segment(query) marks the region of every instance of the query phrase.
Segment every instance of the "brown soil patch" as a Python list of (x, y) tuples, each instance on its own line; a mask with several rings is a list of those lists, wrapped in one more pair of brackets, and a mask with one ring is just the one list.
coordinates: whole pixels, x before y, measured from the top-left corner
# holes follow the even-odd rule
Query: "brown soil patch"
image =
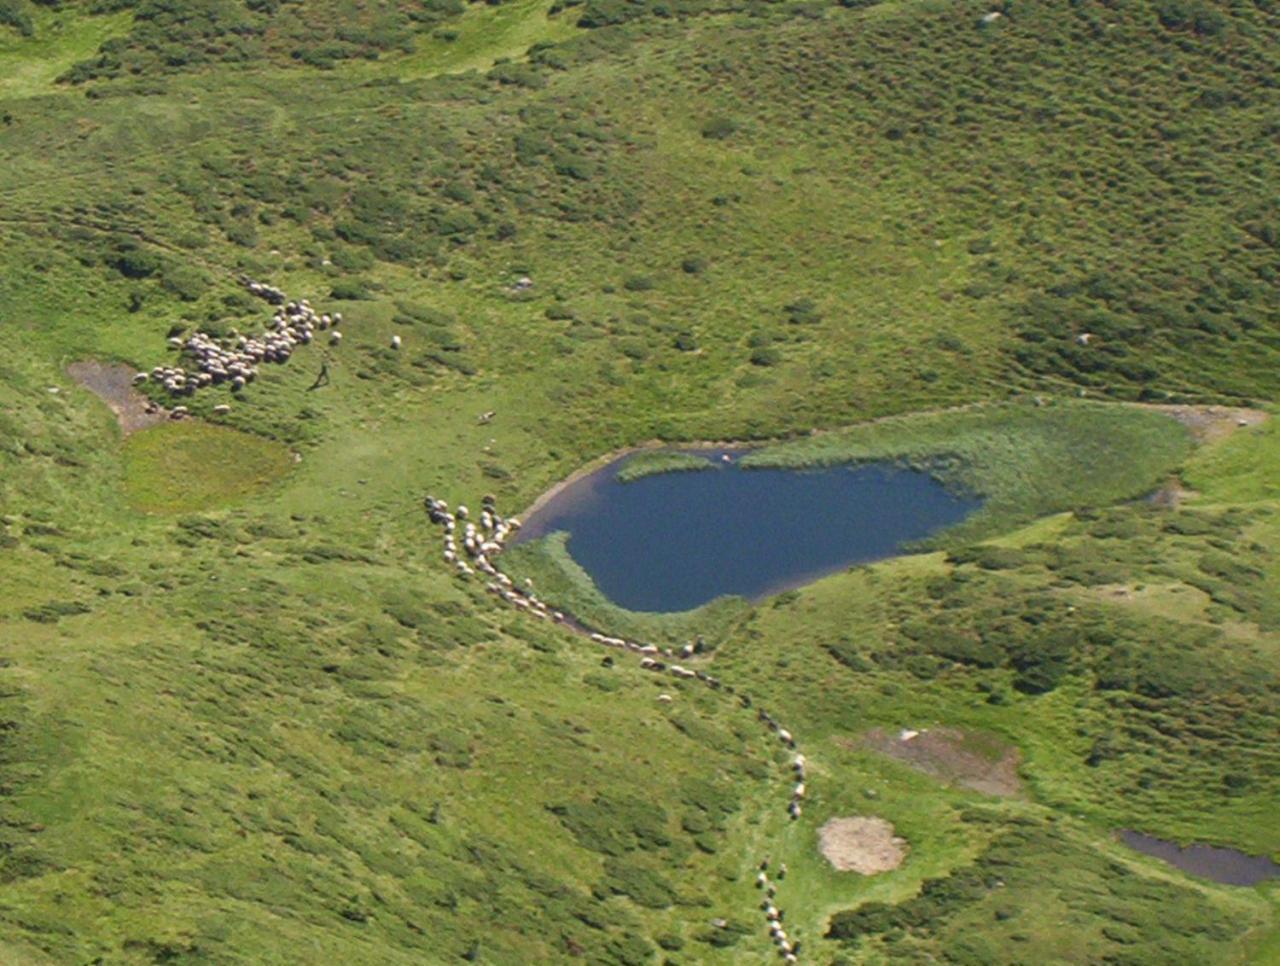
[(1178, 478), (1172, 478), (1166, 484), (1149, 497), (1149, 502), (1154, 506), (1165, 509), (1177, 509), (1184, 500), (1191, 499), (1199, 495), (1196, 491), (1184, 486)]
[(68, 373), (75, 381), (101, 398), (115, 414), (123, 432), (127, 434), (164, 421), (167, 417), (166, 411), (133, 388), (132, 381), (136, 371), (124, 364), (105, 363), (94, 360), (86, 360), (68, 365)]
[(950, 728), (935, 728), (919, 732), (890, 732), (877, 728), (866, 733), (862, 740), (863, 746), (896, 759), (926, 774), (985, 794), (1002, 797), (1018, 796), (1023, 789), (1018, 773), (1020, 751), (993, 735)]
[(893, 826), (886, 820), (873, 816), (856, 816), (830, 819), (819, 830), (820, 848), (823, 855), (837, 871), (853, 871), (863, 875), (871, 875), (896, 869), (905, 858), (907, 844), (904, 839), (895, 836)]
[(1168, 414), (1188, 428), (1198, 443), (1214, 442), (1232, 433), (1238, 428), (1258, 425), (1267, 419), (1269, 415), (1261, 410), (1219, 406), (1153, 405), (1148, 407)]

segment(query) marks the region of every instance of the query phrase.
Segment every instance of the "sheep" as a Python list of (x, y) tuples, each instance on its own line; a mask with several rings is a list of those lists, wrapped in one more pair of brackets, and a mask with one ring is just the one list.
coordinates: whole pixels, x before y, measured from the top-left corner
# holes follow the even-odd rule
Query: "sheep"
[(213, 407), (212, 413), (219, 416), (228, 414), (231, 410), (230, 406), (226, 404), (221, 404)]
[(763, 871), (759, 871), (756, 877), (756, 888), (763, 888), (767, 885), (768, 881), (767, 874)]
[(330, 333), (329, 341), (330, 345), (335, 346), (339, 344), (342, 340), (342, 333), (338, 331), (334, 331)]
[(671, 703), (673, 700), (672, 695), (664, 693), (657, 696), (657, 700), (662, 703)]
[(393, 350), (398, 350), (401, 348), (402, 342), (400, 335), (393, 335), (390, 345)]
[(793, 798), (797, 799), (801, 799), (805, 797), (806, 789), (805, 783), (802, 781), (797, 783), (793, 791)]
[(145, 384), (148, 380), (148, 374), (144, 372), (138, 372), (133, 376), (132, 382), (134, 386)]
[(794, 745), (794, 738), (788, 730), (780, 728), (777, 733), (780, 740), (787, 745)]

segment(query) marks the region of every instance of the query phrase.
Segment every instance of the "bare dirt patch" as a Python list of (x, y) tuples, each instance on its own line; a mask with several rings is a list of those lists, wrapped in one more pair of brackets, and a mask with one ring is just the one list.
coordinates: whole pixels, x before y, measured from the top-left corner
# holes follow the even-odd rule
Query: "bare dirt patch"
[(105, 363), (94, 360), (85, 360), (68, 365), (68, 373), (76, 382), (101, 398), (115, 414), (122, 430), (126, 435), (141, 429), (163, 422), (167, 417), (166, 411), (135, 390), (132, 383), (136, 371), (127, 365), (116, 363)]
[(863, 746), (896, 759), (920, 771), (947, 782), (993, 796), (1010, 797), (1021, 795), (1022, 784), (1018, 774), (1020, 751), (994, 735), (944, 727), (920, 731), (889, 732), (879, 728), (867, 732), (862, 739)]
[(1214, 442), (1229, 435), (1237, 429), (1257, 425), (1268, 419), (1268, 414), (1261, 410), (1244, 408), (1216, 406), (1154, 405), (1149, 407), (1168, 414), (1188, 428), (1198, 443)]
[(829, 819), (819, 830), (820, 848), (823, 855), (837, 871), (853, 871), (863, 875), (872, 875), (897, 868), (905, 858), (907, 844), (905, 840), (895, 836), (893, 826), (885, 819), (874, 816), (854, 816)]

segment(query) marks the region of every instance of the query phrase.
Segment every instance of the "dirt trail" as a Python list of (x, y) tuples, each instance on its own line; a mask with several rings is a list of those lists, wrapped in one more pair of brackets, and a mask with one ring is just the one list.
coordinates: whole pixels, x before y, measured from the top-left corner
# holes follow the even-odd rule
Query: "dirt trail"
[(97, 395), (106, 403), (116, 416), (123, 433), (128, 434), (164, 421), (167, 417), (166, 411), (135, 390), (132, 383), (135, 371), (127, 365), (116, 363), (105, 363), (95, 360), (84, 360), (67, 366), (68, 374), (79, 384)]

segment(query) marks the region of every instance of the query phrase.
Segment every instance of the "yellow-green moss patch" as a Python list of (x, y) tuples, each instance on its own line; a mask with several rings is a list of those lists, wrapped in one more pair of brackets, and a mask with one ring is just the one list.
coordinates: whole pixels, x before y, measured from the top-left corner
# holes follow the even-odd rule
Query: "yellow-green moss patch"
[(223, 505), (247, 497), (282, 477), (291, 465), (291, 455), (283, 444), (229, 428), (192, 421), (165, 424), (132, 435), (125, 444), (125, 485), (129, 501), (134, 507), (149, 512), (181, 512)]

